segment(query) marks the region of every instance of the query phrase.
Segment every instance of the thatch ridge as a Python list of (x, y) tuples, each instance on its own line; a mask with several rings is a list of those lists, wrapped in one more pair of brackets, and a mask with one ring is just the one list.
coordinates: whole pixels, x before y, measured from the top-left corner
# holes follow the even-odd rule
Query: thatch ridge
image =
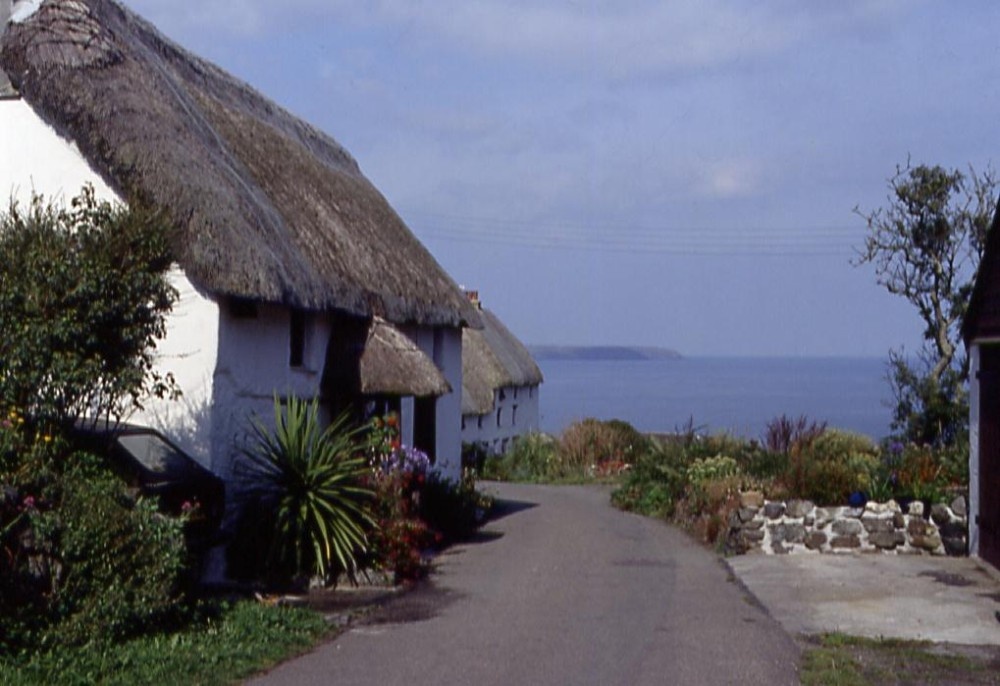
[(478, 315), (449, 277), (360, 170), (354, 158), (332, 138), (287, 112), (238, 79), (178, 46), (116, 0), (45, 0), (40, 9), (22, 24), (10, 24), (0, 40), (0, 66), (28, 104), (64, 137), (75, 142), (91, 166), (123, 197), (147, 203), (164, 211), (177, 231), (171, 238), (177, 260), (195, 285), (217, 294), (259, 300), (314, 310), (336, 309), (360, 317), (382, 316), (393, 322), (451, 326), (478, 325)]
[(483, 326), (481, 330), (463, 330), (463, 394), (462, 403), (464, 415), (483, 415), (492, 411), (494, 404), (494, 392), (500, 388), (531, 386), (542, 383), (543, 375), (527, 348), (501, 321), (494, 313), (482, 308), (479, 313)]

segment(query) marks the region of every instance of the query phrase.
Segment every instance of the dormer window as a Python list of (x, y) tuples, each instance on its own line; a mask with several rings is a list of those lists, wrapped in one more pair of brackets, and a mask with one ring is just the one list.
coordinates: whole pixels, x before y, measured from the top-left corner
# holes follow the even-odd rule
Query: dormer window
[(304, 363), (306, 340), (307, 314), (301, 310), (293, 309), (290, 313), (290, 330), (289, 365), (292, 367), (302, 367)]

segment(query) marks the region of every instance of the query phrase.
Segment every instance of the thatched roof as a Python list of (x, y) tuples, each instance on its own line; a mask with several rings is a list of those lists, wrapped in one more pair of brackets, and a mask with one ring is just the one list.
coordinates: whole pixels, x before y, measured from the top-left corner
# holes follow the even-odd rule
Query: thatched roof
[(539, 385), (543, 380), (542, 373), (527, 349), (504, 325), (492, 312), (482, 308), (479, 313), (483, 326), (481, 330), (464, 329), (463, 334), (462, 358), (463, 362), (463, 382), (462, 409), (463, 415), (482, 415), (493, 411), (494, 393), (499, 388)]
[(458, 288), (359, 169), (357, 162), (335, 140), (285, 111), (236, 78), (179, 47), (115, 0), (45, 0), (39, 10), (21, 23), (9, 23), (0, 40), (0, 67), (33, 110), (67, 139), (74, 141), (91, 166), (122, 196), (163, 209), (176, 231), (172, 238), (175, 257), (194, 284), (213, 293), (284, 304), (312, 310), (339, 310), (361, 317), (382, 316), (391, 321), (445, 326), (478, 325), (477, 315)]
[(443, 395), (451, 392), (451, 387), (432, 360), (413, 343), (411, 339), (385, 320), (375, 318), (369, 327), (363, 351), (360, 358), (360, 392), (366, 395), (385, 395), (422, 397)]

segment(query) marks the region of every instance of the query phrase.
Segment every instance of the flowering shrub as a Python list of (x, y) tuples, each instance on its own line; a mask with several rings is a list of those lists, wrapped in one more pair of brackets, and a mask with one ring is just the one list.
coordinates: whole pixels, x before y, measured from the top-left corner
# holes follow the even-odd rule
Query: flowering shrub
[(369, 555), (365, 562), (368, 566), (392, 572), (396, 581), (412, 580), (424, 575), (426, 568), (422, 552), (435, 543), (435, 535), (419, 515), (421, 489), (426, 481), (430, 460), (427, 454), (416, 448), (402, 445), (399, 434), (399, 418), (395, 413), (373, 420), (370, 430), (370, 467), (369, 486), (375, 494), (373, 510), (376, 526), (369, 536)]

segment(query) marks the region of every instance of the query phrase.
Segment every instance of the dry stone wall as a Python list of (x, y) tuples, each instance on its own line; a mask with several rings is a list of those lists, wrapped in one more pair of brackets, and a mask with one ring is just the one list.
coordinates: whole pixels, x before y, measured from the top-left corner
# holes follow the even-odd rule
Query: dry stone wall
[(728, 552), (738, 554), (754, 552), (768, 554), (874, 552), (904, 554), (967, 555), (967, 511), (965, 497), (955, 498), (950, 505), (936, 504), (929, 508), (919, 501), (910, 502), (905, 513), (898, 503), (892, 500), (885, 503), (869, 502), (864, 507), (818, 507), (807, 500), (767, 501), (760, 492), (741, 493), (739, 508), (730, 517), (726, 546)]

